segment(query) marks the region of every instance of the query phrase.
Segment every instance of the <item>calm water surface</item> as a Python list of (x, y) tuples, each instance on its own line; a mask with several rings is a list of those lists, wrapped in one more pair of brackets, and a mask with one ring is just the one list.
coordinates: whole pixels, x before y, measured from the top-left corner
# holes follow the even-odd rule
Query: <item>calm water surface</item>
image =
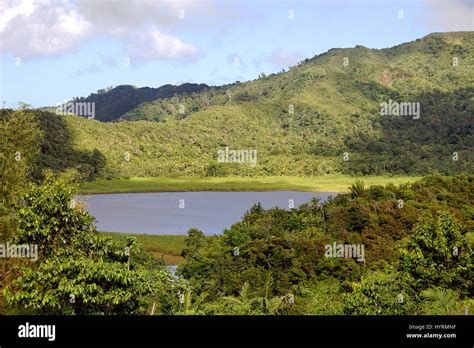
[(96, 226), (99, 231), (110, 231), (132, 233), (161, 234), (186, 234), (189, 228), (197, 228), (203, 231), (206, 235), (221, 234), (224, 228), (228, 228), (234, 223), (240, 220), (246, 211), (250, 209), (255, 203), (260, 202), (264, 208), (280, 207), (289, 210), (289, 200), (293, 200), (295, 207), (310, 201), (314, 197), (318, 197), (325, 201), (330, 195), (335, 197), (336, 193), (320, 192), (275, 191), (261, 192), (207, 192), (169, 192), (147, 193), (107, 194), (78, 196), (78, 200), (86, 203), (86, 210), (96, 218)]

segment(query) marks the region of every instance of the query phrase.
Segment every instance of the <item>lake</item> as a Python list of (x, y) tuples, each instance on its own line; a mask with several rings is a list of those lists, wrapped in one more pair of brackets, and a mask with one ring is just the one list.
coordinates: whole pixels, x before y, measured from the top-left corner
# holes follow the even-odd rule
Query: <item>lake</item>
[(321, 192), (277, 191), (255, 192), (218, 192), (206, 191), (204, 192), (167, 192), (145, 193), (104, 194), (81, 196), (77, 197), (78, 201), (85, 203), (87, 211), (96, 218), (96, 226), (99, 231), (107, 231), (133, 233), (160, 234), (186, 234), (189, 229), (194, 227), (201, 230), (207, 235), (221, 234), (224, 228), (228, 228), (243, 217), (244, 213), (252, 207), (255, 203), (260, 202), (263, 208), (278, 207), (288, 209), (291, 202), (297, 207), (302, 204), (308, 202), (314, 197), (318, 197), (324, 201), (330, 196), (334, 196), (338, 193)]

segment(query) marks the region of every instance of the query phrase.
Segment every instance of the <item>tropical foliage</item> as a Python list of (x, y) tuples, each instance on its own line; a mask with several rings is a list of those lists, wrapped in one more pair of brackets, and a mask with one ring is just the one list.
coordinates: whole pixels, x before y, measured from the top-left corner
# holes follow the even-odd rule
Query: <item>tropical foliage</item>
[[(474, 177), (458, 176), (453, 178), (429, 177), (416, 183), (397, 187), (392, 185), (364, 188), (363, 182), (353, 185), (350, 193), (340, 195), (322, 204), (316, 201), (288, 211), (280, 209), (263, 210), (259, 205), (254, 206), (243, 219), (224, 232), (222, 236), (206, 237), (199, 231), (191, 230), (183, 254), (185, 261), (178, 267), (178, 273), (192, 285), (197, 296), (205, 293), (208, 302), (223, 305), (225, 314), (232, 308), (237, 313), (254, 313), (254, 304), (262, 296), (282, 305), (274, 313), (323, 314), (401, 314), (444, 313), (461, 314), (466, 307), (471, 308), (474, 291), (474, 255), (472, 242), (467, 237), (473, 230)], [(356, 257), (327, 257), (325, 246), (334, 244), (362, 244), (365, 252), (363, 263)], [(211, 306), (208, 313), (216, 313), (215, 308)], [(283, 301), (289, 297), (295, 301)], [(255, 302), (250, 299), (252, 292)], [(264, 313), (261, 307), (257, 312)]]
[[(335, 173), (374, 175), (393, 173), (414, 175), (470, 173), (474, 171), (473, 135), (474, 94), (473, 59), (474, 32), (432, 33), (419, 40), (383, 50), (369, 49), (361, 46), (345, 49), (334, 49), (304, 61), (286, 72), (261, 76), (256, 80), (213, 88), (181, 91), (170, 88), (166, 96), (141, 103), (137, 108), (129, 108), (120, 119), (137, 120), (156, 120), (160, 122), (130, 121), (105, 123), (74, 116), (58, 117), (46, 112), (38, 115), (46, 135), (38, 162), (39, 166), (56, 168), (77, 167), (91, 179), (96, 176), (108, 177), (155, 176), (225, 176), (231, 174), (246, 176), (294, 175), (305, 176)], [(97, 111), (131, 101), (138, 89), (119, 87), (85, 99), (96, 104)], [(217, 152), (225, 148), (257, 151), (257, 165), (218, 162)], [(419, 115), (381, 115), (381, 104), (390, 102), (419, 104)]]

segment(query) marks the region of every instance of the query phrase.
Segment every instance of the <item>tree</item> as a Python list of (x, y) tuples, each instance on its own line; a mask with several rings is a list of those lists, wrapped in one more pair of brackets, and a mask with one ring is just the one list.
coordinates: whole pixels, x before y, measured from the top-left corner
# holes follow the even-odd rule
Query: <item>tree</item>
[(415, 314), (414, 295), (410, 288), (403, 285), (403, 281), (392, 271), (377, 271), (369, 273), (359, 281), (352, 284), (353, 292), (344, 296), (344, 313), (351, 315), (388, 315)]
[[(27, 105), (23, 104), (19, 110), (12, 110), (4, 109), (0, 110), (0, 243), (9, 239), (16, 229), (17, 220), (13, 207), (25, 189), (27, 182), (30, 178), (33, 167), (32, 160), (38, 153), (42, 134), (35, 118), (29, 110)], [(9, 260), (2, 258), (0, 260), (0, 290), (5, 286), (10, 284), (11, 280), (17, 277), (16, 268), (17, 260)], [(0, 298), (0, 311), (2, 310), (3, 304)]]
[(43, 135), (35, 118), (32, 113), (28, 110), (25, 104), (22, 109), (16, 110), (1, 109), (0, 114), (0, 196), (1, 202), (4, 206), (9, 207), (14, 203), (25, 187), (28, 179), (32, 170), (31, 160), (38, 154), (41, 140)]
[(441, 212), (436, 219), (429, 215), (425, 215), (422, 221), (415, 226), (411, 237), (400, 251), (400, 270), (407, 274), (414, 289), (421, 290), (436, 286), (460, 291), (461, 296), (472, 295), (473, 291), (474, 267), (473, 263), (474, 257), (472, 249), (465, 236), (461, 232), (461, 227), (449, 212)]
[(245, 282), (240, 291), (238, 296), (225, 296), (216, 301), (213, 307), (219, 314), (242, 315), (260, 315), (264, 314), (269, 315), (281, 314), (288, 306), (288, 296), (278, 296), (270, 297), (268, 292), (264, 292), (261, 296), (251, 292), (249, 284)]
[(460, 302), (458, 302), (460, 296), (454, 291), (449, 289), (437, 288), (430, 288), (422, 292), (422, 296), (426, 300), (423, 305), (423, 314), (434, 315), (452, 315), (459, 314), (460, 309), (462, 306)]
[[(142, 270), (128, 267), (128, 250), (96, 234), (95, 228), (92, 224), (93, 218), (74, 203), (74, 192), (68, 184), (48, 173), (42, 185), (31, 184), (18, 207), (19, 225), (13, 241), (18, 244), (38, 245), (39, 254), (38, 259), (35, 263), (25, 263), (21, 266), (20, 275), (12, 284), (4, 289), (3, 293), (9, 304), (34, 312), (53, 314), (134, 314), (141, 313), (146, 305), (143, 297), (157, 292), (166, 275), (165, 271), (159, 271), (153, 276)], [(127, 246), (133, 253), (134, 242), (129, 240)]]
[(188, 230), (188, 235), (184, 242), (184, 247), (181, 253), (183, 257), (192, 257), (197, 253), (199, 249), (207, 245), (206, 240), (204, 234), (200, 229), (192, 228)]

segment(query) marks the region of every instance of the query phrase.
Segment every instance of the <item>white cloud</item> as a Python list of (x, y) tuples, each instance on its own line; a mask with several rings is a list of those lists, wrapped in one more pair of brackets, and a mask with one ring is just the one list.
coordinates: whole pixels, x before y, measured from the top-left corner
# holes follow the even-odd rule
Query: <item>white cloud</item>
[(98, 26), (106, 29), (123, 28), (130, 28), (147, 24), (158, 24), (162, 27), (166, 27), (170, 25), (181, 21), (179, 17), (180, 11), (183, 10), (185, 15), (188, 10), (205, 6), (210, 0), (201, 0), (197, 1), (185, 0), (83, 0), (77, 2), (77, 8), (87, 18)]
[(197, 56), (197, 48), (191, 44), (182, 42), (181, 40), (173, 36), (165, 34), (155, 28), (153, 28), (145, 33), (137, 32), (130, 36), (128, 40), (128, 50), (132, 56), (140, 60), (163, 59), (191, 59)]
[(66, 51), (74, 48), (92, 31), (93, 25), (87, 21), (71, 6), (64, 2), (59, 6), (54, 5), (51, 1), (44, 0), (38, 1), (29, 1), (25, 0), (9, 1), (4, 0), (1, 5), (6, 9), (2, 14), (0, 21), (0, 49), (11, 53), (24, 59), (46, 55), (52, 55)]
[(433, 30), (437, 30), (441, 29), (447, 31), (470, 31), (474, 30), (474, 0), (424, 0), (428, 6), (430, 11), (429, 11), (422, 16), (422, 20)]
[(3, 31), (8, 22), (15, 18), (16, 16), (23, 15), (30, 15), (34, 10), (34, 3), (30, 1), (26, 1), (0, 0), (0, 8), (3, 10), (0, 13), (0, 31)]
[(92, 37), (112, 37), (122, 42), (127, 55), (134, 61), (143, 61), (147, 59), (187, 59), (195, 57), (198, 49), (193, 45), (162, 31), (161, 27), (167, 27), (171, 23), (179, 21), (179, 9), (191, 4), (189, 0), (172, 1), (168, 0), (112, 0), (104, 1), (84, 0), (80, 1), (66, 0), (0, 0), (2, 9), (0, 16), (0, 51), (10, 53), (23, 59), (28, 59), (46, 56), (58, 55), (79, 48), (81, 43), (85, 40)]

